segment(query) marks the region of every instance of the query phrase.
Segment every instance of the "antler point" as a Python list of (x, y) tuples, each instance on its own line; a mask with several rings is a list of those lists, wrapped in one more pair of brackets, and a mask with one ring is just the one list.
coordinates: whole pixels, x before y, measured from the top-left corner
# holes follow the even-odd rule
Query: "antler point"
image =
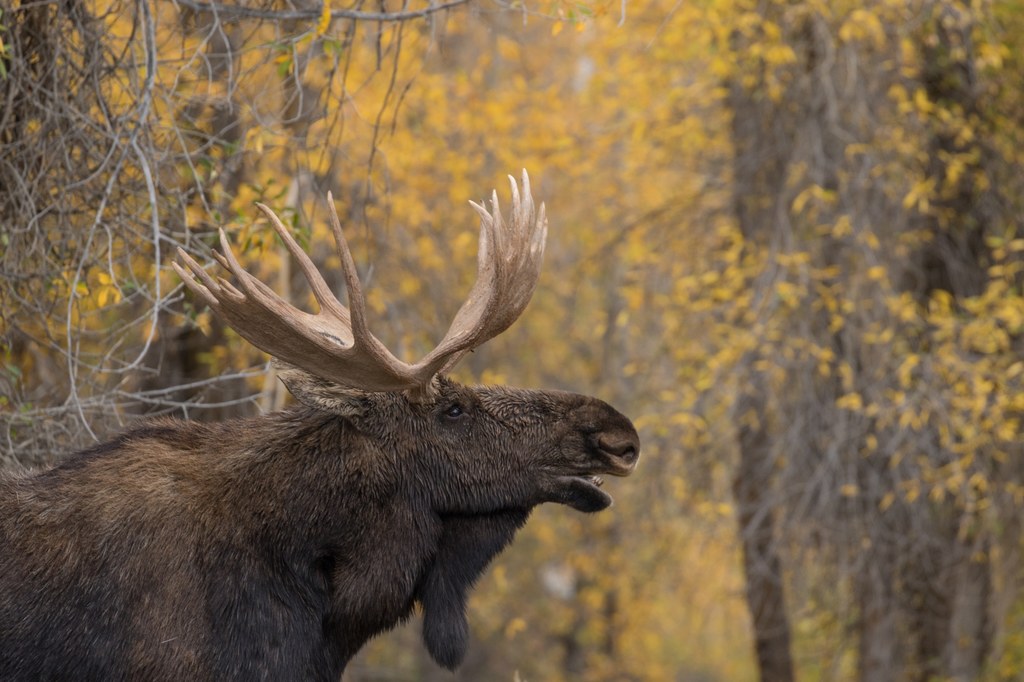
[(182, 280), (186, 279), (187, 275), (184, 269), (177, 261), (172, 261), (171, 264), (172, 267)]

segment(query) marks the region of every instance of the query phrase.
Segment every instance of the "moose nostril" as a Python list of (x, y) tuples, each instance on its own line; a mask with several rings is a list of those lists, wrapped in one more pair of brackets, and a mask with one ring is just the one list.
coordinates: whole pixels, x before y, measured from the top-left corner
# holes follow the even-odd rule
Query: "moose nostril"
[(598, 439), (597, 444), (601, 450), (628, 463), (632, 462), (636, 459), (638, 452), (637, 444), (634, 439), (618, 437), (606, 434), (602, 434)]

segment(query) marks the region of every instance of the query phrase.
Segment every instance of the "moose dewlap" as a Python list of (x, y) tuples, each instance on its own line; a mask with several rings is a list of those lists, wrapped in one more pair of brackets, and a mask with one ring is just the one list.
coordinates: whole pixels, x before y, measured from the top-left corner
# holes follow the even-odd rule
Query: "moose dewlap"
[(177, 270), (190, 289), (248, 341), (277, 359), (281, 378), (299, 403), (292, 409), (251, 419), (209, 424), (164, 420), (148, 423), (99, 446), (71, 455), (53, 469), (0, 481), (0, 680), (338, 680), (349, 660), (368, 639), (407, 618), (417, 602), (423, 607), (423, 640), (435, 660), (450, 669), (460, 664), (469, 639), (465, 611), (467, 592), (491, 559), (508, 544), (536, 505), (554, 501), (590, 513), (612, 503), (598, 476), (631, 474), (639, 454), (639, 438), (630, 420), (599, 399), (565, 392), (462, 385), (444, 376), (466, 353), (508, 328), (525, 309), (538, 279), (546, 235), (545, 207), (535, 208), (524, 171), (521, 192), (513, 179), (511, 216), (503, 220), (495, 193), (489, 210), (474, 204), (482, 219), (477, 281), (440, 344), (415, 365), (398, 360), (368, 329), (362, 289), (336, 213), (331, 218), (348, 292), (348, 307), (336, 300), (314, 265), (270, 209), (260, 206), (299, 264), (321, 308), (316, 315), (297, 310), (240, 267), (222, 231), (220, 262), (234, 282), (212, 276), (183, 251)]

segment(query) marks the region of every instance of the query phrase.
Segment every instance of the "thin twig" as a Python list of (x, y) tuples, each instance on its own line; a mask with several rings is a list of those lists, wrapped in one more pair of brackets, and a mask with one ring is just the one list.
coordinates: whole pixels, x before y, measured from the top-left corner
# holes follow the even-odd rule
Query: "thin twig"
[[(212, 13), (224, 22), (254, 19), (277, 21), (302, 20), (316, 20), (321, 16), (321, 10), (316, 8), (304, 10), (275, 10), (254, 8), (191, 0), (176, 0), (177, 4), (197, 12)], [(335, 9), (330, 12), (332, 19), (344, 19), (360, 21), (402, 22), (426, 17), (433, 14), (468, 4), (471, 0), (453, 0), (449, 2), (424, 8), (419, 10), (407, 10), (395, 12), (370, 12), (348, 9)]]

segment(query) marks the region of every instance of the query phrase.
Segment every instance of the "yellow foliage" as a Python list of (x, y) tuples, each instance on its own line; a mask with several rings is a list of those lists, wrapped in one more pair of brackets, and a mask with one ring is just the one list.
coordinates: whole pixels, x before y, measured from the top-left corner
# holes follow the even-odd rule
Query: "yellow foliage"
[[(332, 189), (362, 273), (372, 273), (366, 299), (372, 316), (409, 353), (439, 339), (473, 276), (477, 218), (465, 204), (495, 185), (507, 206), (503, 175), (525, 166), (552, 219), (546, 265), (537, 294), (520, 323), (463, 363), (460, 376), (489, 383), (566, 386), (616, 398), (642, 429), (646, 459), (636, 477), (616, 485), (614, 513), (583, 522), (559, 511), (539, 514), (474, 597), (485, 633), (518, 653), (525, 679), (565, 680), (554, 645), (578, 622), (590, 623), (580, 641), (616, 640), (617, 659), (598, 660), (582, 682), (599, 679), (752, 678), (753, 666), (746, 616), (730, 485), (738, 428), (765, 429), (786, 452), (778, 470), (797, 460), (791, 448), (822, 448), (794, 433), (803, 417), (835, 427), (826, 440), (845, 468), (888, 461), (889, 486), (875, 492), (846, 482), (829, 493), (893, 515), (905, 505), (932, 505), (939, 512), (1004, 496), (1024, 504), (1024, 486), (1000, 478), (992, 464), (1020, 458), (1023, 366), (1018, 353), (1024, 318), (1020, 283), (1024, 239), (1010, 229), (990, 243), (981, 292), (967, 297), (939, 287), (910, 291), (941, 226), (960, 187), (995, 188), (1006, 179), (984, 171), (990, 156), (1012, 160), (1020, 155), (1012, 121), (976, 121), (921, 86), (922, 53), (904, 2), (645, 2), (554, 4), (552, 18), (453, 12), (436, 25), (358, 25), (349, 38), (324, 1), (318, 18), (291, 34), (269, 23), (252, 26), (229, 81), (210, 74), (200, 58), (204, 37), (183, 28), (174, 3), (157, 3), (161, 51), (156, 82), (154, 136), (184, 160), (168, 174), (161, 191), (186, 198), (168, 225), (174, 239), (213, 241), (211, 228), (226, 226), (247, 267), (271, 278), (286, 265), (272, 231), (252, 221), (254, 200), (274, 206), (323, 264), (337, 269), (318, 193)], [(744, 233), (735, 214), (735, 96), (745, 88), (752, 103), (777, 102), (778, 126), (796, 125), (777, 203), (757, 229)], [(65, 264), (44, 285), (84, 331), (105, 329), (131, 304), (133, 276), (171, 291), (178, 284), (165, 265), (121, 245), (85, 273)], [(841, 60), (850, 91), (878, 97), (860, 107), (841, 107), (841, 93), (814, 85), (815, 107), (787, 99), (830, 66), (806, 67), (813, 31), (821, 31), (829, 60)], [(1019, 80), (1011, 46), (979, 34), (973, 67), (1007, 80), (987, 82), (985, 106), (997, 108)], [(184, 135), (180, 118), (192, 106), (237, 114), (234, 147)], [(577, 578), (578, 599), (559, 602), (538, 586), (537, 566), (566, 558)], [(215, 371), (244, 368), (264, 359), (231, 335), (203, 357)], [(821, 643), (821, 622), (810, 605), (801, 616), (798, 646)], [(768, 397), (764, 409), (732, 411), (755, 378)], [(135, 105), (129, 79), (108, 82), (121, 116)], [(106, 18), (116, 46), (126, 46), (134, 25), (123, 15)], [(189, 298), (185, 309), (205, 334), (212, 334), (212, 316)], [(49, 337), (63, 338), (65, 321), (39, 320)], [(823, 128), (804, 121), (816, 106), (831, 115)], [(816, 153), (828, 158), (827, 171), (810, 167)], [(617, 596), (620, 612), (607, 618), (609, 594)], [(943, 156), (928, 151), (946, 138), (951, 146)], [(853, 666), (837, 651), (834, 671)], [(611, 547), (623, 553), (610, 571)]]
[(321, 0), (321, 12), (316, 27), (316, 36), (322, 36), (327, 33), (329, 27), (331, 22), (331, 4), (329, 0)]
[(884, 28), (878, 16), (869, 9), (855, 9), (842, 24), (838, 30), (838, 38), (845, 42), (863, 40), (871, 42), (875, 48), (882, 48), (887, 40)]
[(863, 406), (863, 400), (860, 394), (852, 392), (839, 397), (836, 401), (836, 406), (840, 408), (855, 411), (860, 410)]

